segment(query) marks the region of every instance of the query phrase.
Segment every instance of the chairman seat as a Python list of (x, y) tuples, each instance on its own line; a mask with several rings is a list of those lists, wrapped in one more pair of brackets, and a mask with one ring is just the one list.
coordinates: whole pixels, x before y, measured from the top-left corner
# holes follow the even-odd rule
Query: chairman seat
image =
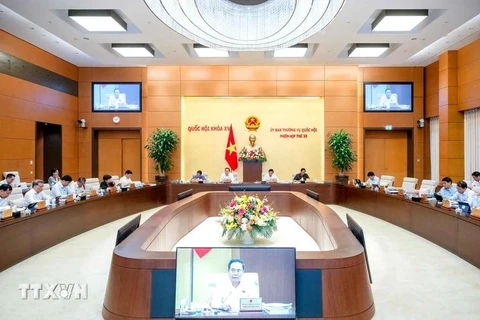
[(417, 191), (421, 194), (431, 194), (435, 193), (436, 188), (438, 184), (437, 185), (437, 181), (424, 179), (421, 183), (420, 190)]
[(416, 185), (418, 181), (418, 179), (417, 178), (409, 177), (404, 177), (402, 184), (402, 190), (406, 190), (408, 191), (412, 190), (416, 190)]

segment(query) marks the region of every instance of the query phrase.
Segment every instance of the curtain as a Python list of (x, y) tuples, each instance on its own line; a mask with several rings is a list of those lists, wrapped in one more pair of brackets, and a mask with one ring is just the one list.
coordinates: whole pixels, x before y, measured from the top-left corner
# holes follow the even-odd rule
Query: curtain
[(439, 144), (440, 146), (439, 139), (439, 118), (437, 117), (429, 118), (430, 122), (430, 148), (431, 170), (431, 179), (439, 183)]
[(464, 112), (464, 147), (465, 177), (467, 181), (471, 181), (471, 173), (475, 171), (480, 171), (480, 108), (478, 109), (469, 110)]

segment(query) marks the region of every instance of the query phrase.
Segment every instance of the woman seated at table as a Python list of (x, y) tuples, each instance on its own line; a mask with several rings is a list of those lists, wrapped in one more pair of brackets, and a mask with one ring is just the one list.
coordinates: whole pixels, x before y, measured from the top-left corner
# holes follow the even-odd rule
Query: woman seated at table
[(49, 184), (51, 189), (53, 188), (55, 184), (61, 181), (60, 175), (59, 174), (59, 170), (55, 168), (52, 168), (50, 176), (48, 179), (48, 184)]
[(106, 190), (107, 189), (112, 186), (109, 185), (112, 184), (115, 185), (113, 181), (112, 180), (112, 176), (108, 174), (104, 174), (102, 180), (103, 178), (103, 180), (100, 185), (100, 189)]

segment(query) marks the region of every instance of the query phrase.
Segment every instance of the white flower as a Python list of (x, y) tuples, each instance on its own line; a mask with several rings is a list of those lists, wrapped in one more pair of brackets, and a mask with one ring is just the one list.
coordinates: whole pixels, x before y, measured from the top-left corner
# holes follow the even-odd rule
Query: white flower
[(241, 227), (241, 228), (243, 231), (247, 231), (247, 225), (246, 224), (242, 224)]
[(248, 219), (244, 217), (245, 218), (242, 218), (241, 222), (243, 223), (241, 224), (246, 224), (248, 221)]

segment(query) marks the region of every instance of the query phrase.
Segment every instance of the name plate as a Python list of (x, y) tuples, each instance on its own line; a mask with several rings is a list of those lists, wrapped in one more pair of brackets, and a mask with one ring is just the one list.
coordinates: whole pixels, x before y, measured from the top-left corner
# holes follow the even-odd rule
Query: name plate
[(91, 197), (96, 196), (97, 196), (97, 191), (93, 189), (91, 190), (90, 191), (90, 195)]
[(242, 312), (262, 312), (262, 298), (240, 298), (240, 306), (239, 310)]
[(46, 208), (46, 202), (43, 200), (39, 201), (37, 203), (37, 209), (42, 209)]
[(451, 205), (449, 200), (448, 199), (444, 199), (442, 203), (442, 206), (446, 208), (451, 208)]
[(131, 191), (132, 190), (136, 188), (135, 186), (135, 183), (130, 183), (129, 187)]
[(472, 216), (479, 218), (480, 218), (480, 208), (473, 208), (472, 212)]
[(7, 219), (11, 217), (12, 217), (12, 209), (10, 208), (6, 208), (8, 209), (4, 209), (3, 212), (2, 219)]
[(109, 193), (116, 193), (117, 191), (116, 187), (109, 187), (108, 189)]
[(66, 202), (70, 202), (74, 200), (73, 195), (74, 194), (69, 194), (68, 196), (67, 194), (66, 201)]

